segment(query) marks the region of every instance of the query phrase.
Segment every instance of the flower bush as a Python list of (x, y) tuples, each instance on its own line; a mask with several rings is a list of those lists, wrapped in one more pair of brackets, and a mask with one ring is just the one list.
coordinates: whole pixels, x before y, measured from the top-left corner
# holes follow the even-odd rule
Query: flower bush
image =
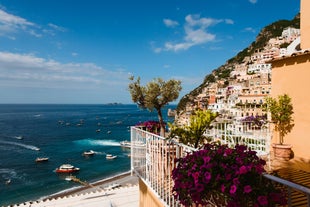
[(148, 120), (150, 121), (141, 122), (135, 125), (138, 127), (142, 127), (145, 128), (146, 131), (154, 133), (159, 133), (160, 131), (160, 125), (159, 121), (158, 121)]
[(189, 154), (183, 158), (177, 160), (177, 167), (173, 169), (172, 176), (174, 181), (174, 185), (173, 189), (175, 198), (179, 200), (184, 206), (203, 205), (203, 206), (212, 204), (210, 198), (216, 194), (221, 200), (225, 200), (225, 205), (230, 207), (237, 206), (269, 207), (278, 204), (283, 205), (286, 203), (285, 194), (274, 186), (273, 183), (262, 176), (266, 162), (258, 157), (255, 151), (252, 151), (243, 145), (236, 145), (235, 148), (230, 148), (226, 145), (215, 144), (207, 144), (200, 150)]
[(259, 130), (267, 121), (267, 116), (266, 114), (261, 116), (257, 115), (255, 116), (251, 115), (253, 116), (248, 116), (241, 120), (244, 122), (250, 125), (251, 127), (251, 124), (255, 124), (253, 125), (256, 126)]

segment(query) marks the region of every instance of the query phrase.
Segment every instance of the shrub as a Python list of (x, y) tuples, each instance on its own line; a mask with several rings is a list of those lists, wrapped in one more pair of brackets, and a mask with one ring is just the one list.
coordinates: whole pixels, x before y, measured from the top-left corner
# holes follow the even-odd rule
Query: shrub
[(275, 187), (272, 182), (264, 178), (261, 174), (265, 172), (264, 167), (266, 162), (258, 157), (255, 151), (252, 151), (243, 145), (236, 145), (235, 148), (230, 148), (226, 145), (214, 144), (206, 144), (202, 149), (177, 160), (177, 167), (173, 170), (172, 175), (174, 181), (174, 185), (173, 189), (175, 198), (179, 200), (184, 206), (191, 206), (194, 204), (208, 205), (212, 204), (210, 198), (215, 195), (225, 200), (225, 205), (230, 206), (255, 206), (253, 207), (273, 206), (286, 203), (284, 193)]

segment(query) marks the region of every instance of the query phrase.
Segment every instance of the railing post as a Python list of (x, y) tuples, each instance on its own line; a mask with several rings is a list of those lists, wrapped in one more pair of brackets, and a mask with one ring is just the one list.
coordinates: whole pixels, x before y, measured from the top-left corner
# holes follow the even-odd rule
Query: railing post
[(288, 191), (288, 207), (291, 207), (292, 205), (292, 201), (291, 196), (292, 198), (292, 192), (291, 187), (288, 186), (287, 193)]
[[(133, 162), (134, 162), (133, 155), (133, 150), (131, 145), (131, 150), (130, 154), (131, 158), (131, 176), (133, 176), (134, 167)], [(130, 143), (132, 143), (135, 136), (134, 133), (135, 132), (132, 126), (131, 128), (130, 132), (131, 131), (130, 135), (131, 135), (130, 139)]]

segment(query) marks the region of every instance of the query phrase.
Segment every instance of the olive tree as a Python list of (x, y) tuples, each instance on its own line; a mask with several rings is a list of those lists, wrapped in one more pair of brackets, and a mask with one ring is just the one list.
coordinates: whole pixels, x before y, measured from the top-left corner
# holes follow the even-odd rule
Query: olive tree
[(271, 115), (271, 119), (272, 123), (274, 123), (275, 127), (275, 131), (278, 132), (279, 136), (279, 141), (281, 145), (284, 143), (284, 137), (291, 131), (294, 126), (294, 121), (292, 116), (294, 112), (293, 111), (293, 106), (291, 100), (287, 93), (282, 95), (279, 95), (277, 98), (269, 97), (266, 98), (266, 109)]
[(162, 80), (161, 78), (157, 78), (149, 82), (144, 86), (141, 85), (139, 76), (136, 80), (133, 76), (130, 78), (131, 82), (129, 85), (129, 91), (131, 95), (132, 101), (137, 104), (140, 108), (149, 110), (150, 111), (156, 110), (157, 112), (160, 125), (160, 135), (165, 137), (165, 124), (163, 118), (162, 112), (162, 108), (179, 97), (179, 93), (182, 89), (181, 85), (181, 81), (172, 79), (167, 81)]
[(170, 126), (171, 130), (170, 136), (168, 137), (172, 138), (177, 136), (178, 137), (180, 142), (194, 147), (195, 148), (196, 148), (201, 144), (203, 144), (206, 139), (207, 138), (203, 135), (206, 131), (206, 130), (211, 128), (211, 123), (215, 120), (218, 115), (217, 113), (213, 112), (210, 110), (196, 110), (190, 117), (190, 119), (188, 125), (184, 126), (178, 126), (172, 125)]

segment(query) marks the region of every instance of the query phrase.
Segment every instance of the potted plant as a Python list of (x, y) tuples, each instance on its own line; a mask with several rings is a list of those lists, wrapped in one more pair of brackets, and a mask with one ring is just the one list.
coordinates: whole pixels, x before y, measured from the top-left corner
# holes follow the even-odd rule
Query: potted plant
[(279, 95), (277, 98), (269, 97), (266, 98), (267, 109), (268, 113), (269, 111), (271, 116), (271, 121), (274, 125), (275, 127), (275, 131), (277, 132), (279, 140), (279, 143), (276, 143), (272, 144), (274, 151), (275, 158), (279, 158), (281, 159), (288, 160), (290, 159), (292, 154), (292, 149), (291, 151), (292, 145), (290, 144), (284, 144), (284, 137), (291, 131), (294, 126), (294, 121), (292, 116), (294, 112), (293, 111), (293, 106), (291, 102), (291, 98), (286, 94), (282, 95)]
[(286, 204), (285, 194), (282, 190), (277, 188), (271, 181), (263, 177), (265, 161), (257, 156), (255, 151), (250, 150), (244, 145), (237, 145), (233, 148), (224, 145), (213, 143), (207, 144), (201, 149), (188, 154), (184, 157), (177, 160), (177, 164), (172, 173), (172, 177), (174, 181), (173, 191), (175, 197), (185, 207), (205, 206), (230, 207), (244, 206), (263, 207), (268, 207)]

